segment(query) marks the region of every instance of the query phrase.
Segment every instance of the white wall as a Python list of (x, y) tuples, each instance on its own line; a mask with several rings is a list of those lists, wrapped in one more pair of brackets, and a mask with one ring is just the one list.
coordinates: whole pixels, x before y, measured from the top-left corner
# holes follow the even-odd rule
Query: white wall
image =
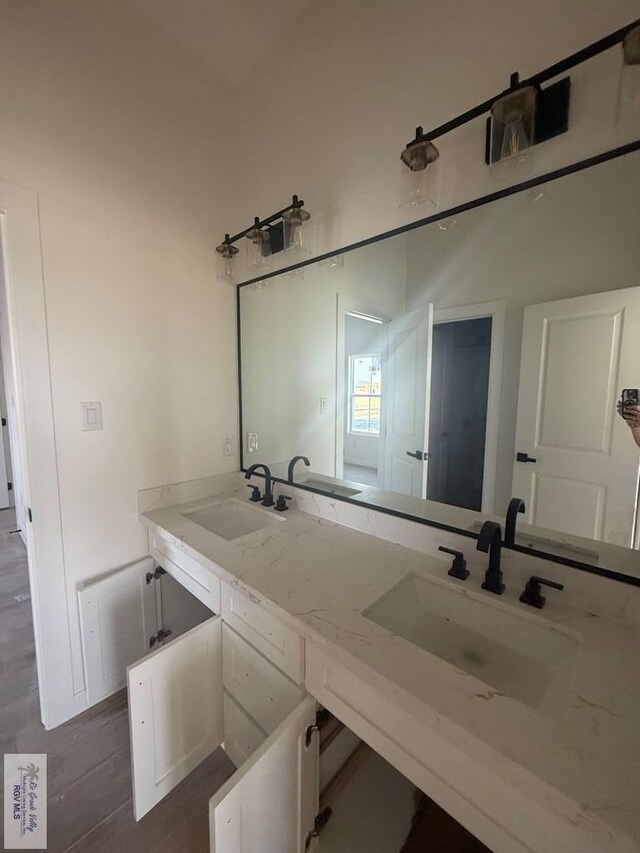
[[(172, 44), (140, 24), (121, 0), (94, 0), (90, 3), (6, 0), (0, 8), (0, 113), (4, 135), (0, 152), (0, 179), (34, 190), (38, 195), (69, 612), (75, 692), (83, 691), (84, 680), (79, 641), (75, 584), (147, 554), (147, 545), (136, 511), (136, 490), (162, 482), (182, 480), (237, 468), (238, 457), (222, 458), (222, 436), (237, 430), (234, 291), (217, 284), (213, 274), (213, 247), (226, 222), (227, 128), (218, 120), (224, 97)], [(80, 432), (81, 400), (103, 401), (104, 431)], [(61, 722), (73, 706), (71, 697), (57, 696), (51, 709), (51, 722)]]
[[(244, 130), (236, 138), (246, 141), (231, 220), (238, 228), (250, 222), (256, 210), (273, 210), (294, 192), (301, 194), (312, 214), (316, 250), (325, 251), (403, 224), (397, 207), (407, 173), (398, 156), (418, 124), (434, 127), (504, 89), (516, 68), (526, 77), (637, 18), (637, 0), (519, 0), (493, 0), (479, 4), (473, 0), (436, 4), (418, 0), (349, 0), (330, 0), (310, 6), (237, 90)], [(537, 148), (538, 169), (544, 171), (614, 145), (619, 137), (612, 130), (618, 55), (609, 55), (592, 71), (580, 71), (573, 74), (572, 130), (560, 138)], [(484, 118), (460, 132), (439, 139), (442, 207), (484, 194), (496, 188), (484, 165)]]

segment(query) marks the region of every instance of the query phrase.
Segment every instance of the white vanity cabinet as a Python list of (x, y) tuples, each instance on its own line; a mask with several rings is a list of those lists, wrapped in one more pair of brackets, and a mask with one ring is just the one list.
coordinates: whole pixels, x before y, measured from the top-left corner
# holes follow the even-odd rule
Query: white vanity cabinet
[[(151, 539), (153, 555), (167, 573), (171, 587), (175, 578), (198, 593), (198, 600), (182, 589), (183, 594), (195, 604), (190, 628), (160, 642), (152, 652), (128, 665), (127, 673), (135, 818), (139, 820), (212, 752), (222, 745), (236, 766), (241, 766), (265, 744), (289, 715), (304, 707), (313, 723), (316, 703), (305, 697), (303, 680), (304, 641), (248, 597), (231, 589), (164, 537), (155, 536)], [(203, 599), (219, 603), (230, 621), (202, 606)], [(202, 577), (198, 571), (207, 571), (208, 577)]]

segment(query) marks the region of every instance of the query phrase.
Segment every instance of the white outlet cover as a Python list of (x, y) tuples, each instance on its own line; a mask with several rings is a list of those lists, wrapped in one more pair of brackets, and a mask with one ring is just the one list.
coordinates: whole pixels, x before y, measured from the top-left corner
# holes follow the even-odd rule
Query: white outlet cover
[(225, 457), (234, 456), (234, 443), (232, 435), (227, 435), (223, 437), (223, 456)]
[(247, 452), (252, 453), (257, 452), (259, 444), (258, 443), (258, 433), (247, 433)]
[(103, 429), (102, 403), (98, 401), (80, 403), (81, 413), (81, 427), (82, 431), (97, 431)]

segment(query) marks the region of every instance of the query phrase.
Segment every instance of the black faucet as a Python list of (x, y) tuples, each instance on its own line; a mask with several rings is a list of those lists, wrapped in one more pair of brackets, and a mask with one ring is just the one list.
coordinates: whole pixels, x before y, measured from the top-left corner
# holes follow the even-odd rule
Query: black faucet
[(501, 596), (504, 591), (503, 574), (500, 567), (501, 563), (502, 533), (500, 524), (492, 521), (486, 521), (481, 528), (477, 544), (477, 550), (489, 553), (489, 565), (485, 574), (485, 580), (481, 586), (485, 590)]
[(518, 513), (525, 513), (526, 509), (524, 500), (519, 498), (513, 497), (509, 504), (506, 516), (504, 544), (510, 546), (515, 544), (516, 525)]
[(287, 480), (289, 484), (294, 484), (293, 476), (295, 464), (299, 461), (303, 461), (306, 466), (309, 467), (311, 463), (307, 457), (303, 455), (297, 455), (292, 458), (289, 463), (288, 468), (288, 473)]
[(264, 471), (265, 481), (265, 491), (264, 496), (261, 502), (263, 506), (270, 507), (274, 505), (272, 485), (273, 482), (270, 470), (266, 464), (256, 463), (247, 470), (245, 474), (245, 478), (248, 479), (255, 473), (257, 469), (261, 469)]

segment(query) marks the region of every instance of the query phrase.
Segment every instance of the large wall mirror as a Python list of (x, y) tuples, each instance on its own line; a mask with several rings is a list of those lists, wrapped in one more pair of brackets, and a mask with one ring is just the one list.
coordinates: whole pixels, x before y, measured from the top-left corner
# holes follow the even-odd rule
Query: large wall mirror
[(640, 152), (635, 151), (601, 162), (285, 274), (239, 286), (243, 467), (265, 461), (283, 479), (290, 457), (305, 454), (312, 466), (296, 468), (296, 481), (310, 488), (475, 535), (486, 518), (503, 520), (511, 497), (524, 498), (526, 513), (519, 515), (516, 545), (563, 561), (640, 578), (638, 499), (640, 448), (615, 407), (623, 388), (640, 388)]

